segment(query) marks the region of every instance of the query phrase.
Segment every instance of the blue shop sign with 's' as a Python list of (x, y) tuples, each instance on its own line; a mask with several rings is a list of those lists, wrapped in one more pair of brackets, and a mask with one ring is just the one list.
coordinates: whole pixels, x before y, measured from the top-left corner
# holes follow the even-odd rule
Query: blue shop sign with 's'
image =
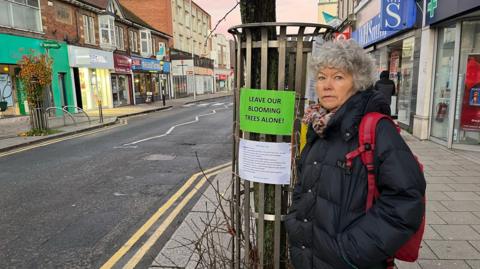
[(416, 13), (415, 0), (382, 0), (381, 5), (381, 10), (380, 15), (381, 25), (380, 30), (385, 31), (397, 31), (412, 27), (415, 23), (416, 17)]
[[(382, 0), (382, 11), (364, 24), (357, 28), (357, 30), (352, 33), (352, 39), (353, 39), (362, 46), (365, 47), (378, 42), (391, 36), (403, 30), (411, 28), (415, 25), (416, 17), (416, 11), (415, 0)], [(393, 4), (388, 7), (389, 8), (387, 13), (387, 8), (388, 4)], [(383, 30), (385, 29), (392, 29), (390, 30)], [(400, 22), (398, 20), (400, 16)]]

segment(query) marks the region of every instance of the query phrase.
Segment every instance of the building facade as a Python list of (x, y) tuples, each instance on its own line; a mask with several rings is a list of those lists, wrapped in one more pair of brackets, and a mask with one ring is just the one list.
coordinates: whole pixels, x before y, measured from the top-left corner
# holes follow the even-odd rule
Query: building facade
[(222, 91), (231, 91), (233, 82), (233, 69), (231, 68), (230, 51), (230, 44), (224, 35), (220, 34), (213, 34), (212, 37), (212, 47), (211, 58), (214, 64), (215, 88), (215, 92)]
[[(20, 70), (17, 62), (26, 54), (48, 54), (53, 60), (52, 72), (53, 70), (52, 85), (47, 89), (45, 104), (49, 107), (54, 106), (60, 107), (74, 105), (75, 96), (70, 82), (72, 75), (68, 66), (67, 36), (61, 35), (59, 30), (64, 30), (65, 35), (71, 32), (73, 27), (68, 24), (74, 24), (74, 20), (65, 20), (55, 11), (49, 10), (49, 1), (44, 0), (16, 1), (0, 0), (0, 41), (2, 45), (0, 53), (0, 93), (7, 103), (7, 109), (3, 114), (10, 115), (25, 115), (29, 113), (26, 98), (26, 94), (17, 76)], [(53, 23), (58, 24), (59, 28), (55, 30)], [(54, 47), (46, 44), (53, 41)]]
[(323, 24), (328, 24), (331, 19), (338, 16), (338, 0), (319, 0), (318, 3), (318, 23)]
[(438, 0), (427, 0), (422, 4), (425, 11), (423, 19), (421, 61), (419, 83), (426, 90), (418, 98), (424, 101), (417, 109), (416, 123), (417, 127), (414, 134), (423, 139), (430, 139), (451, 148), (468, 149), (479, 149), (480, 139), (480, 31), (480, 2), (471, 0), (450, 1)]

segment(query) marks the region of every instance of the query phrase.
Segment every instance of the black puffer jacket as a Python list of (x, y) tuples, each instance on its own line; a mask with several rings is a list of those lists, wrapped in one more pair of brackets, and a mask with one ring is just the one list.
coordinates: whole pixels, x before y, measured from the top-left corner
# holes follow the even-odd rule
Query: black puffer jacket
[(380, 121), (378, 127), (375, 153), (377, 178), (377, 185), (380, 192), (380, 197), (369, 211), (365, 213), (367, 190), (367, 172), (359, 157), (354, 159), (353, 166), (351, 171), (344, 168), (345, 155), (358, 147), (358, 126), (363, 115), (368, 112), (391, 113), (382, 95), (376, 91), (368, 90), (354, 95), (341, 107), (328, 123), (324, 138), (320, 138), (310, 126), (307, 136), (307, 144), (302, 152), (302, 156), (298, 168), (299, 181), (294, 190), (293, 202), (285, 222), (289, 238), (291, 259), (296, 269), (319, 268), (317, 269), (369, 268), (376, 267), (396, 252), (418, 228), (421, 222), (424, 206), (422, 199), (424, 195), (426, 184), (417, 162), (406, 144), (396, 130), (393, 124), (385, 120)]

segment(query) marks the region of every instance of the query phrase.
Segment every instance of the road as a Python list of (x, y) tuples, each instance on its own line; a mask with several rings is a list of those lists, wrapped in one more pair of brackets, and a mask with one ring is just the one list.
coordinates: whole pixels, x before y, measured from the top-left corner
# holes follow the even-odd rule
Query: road
[[(192, 174), (199, 171), (195, 151), (203, 168), (209, 168), (231, 161), (232, 129), (232, 98), (227, 97), (179, 108), (147, 114), (129, 118), (127, 124), (85, 136), (6, 156), (0, 158), (0, 268), (99, 268), (141, 227), (143, 223), (175, 193)], [(155, 246), (140, 264), (148, 265), (159, 246)], [(156, 244), (162, 245), (163, 239)]]

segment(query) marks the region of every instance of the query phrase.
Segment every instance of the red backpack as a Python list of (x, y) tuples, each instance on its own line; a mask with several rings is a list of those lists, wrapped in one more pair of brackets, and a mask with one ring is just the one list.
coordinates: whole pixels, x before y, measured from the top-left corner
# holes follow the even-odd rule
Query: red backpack
[[(396, 126), (398, 131), (400, 132), (400, 128), (398, 126), (389, 116), (376, 112), (372, 112), (365, 115), (362, 119), (359, 128), (359, 146), (356, 150), (351, 152), (346, 155), (346, 163), (348, 167), (352, 167), (352, 162), (355, 157), (360, 156), (363, 163), (366, 167), (368, 172), (368, 191), (366, 205), (367, 212), (372, 207), (374, 200), (380, 196), (376, 184), (376, 179), (374, 163), (374, 157), (376, 129), (378, 122), (382, 119), (386, 119), (392, 122)], [(387, 269), (394, 269), (394, 259), (410, 262), (414, 262), (418, 259), (421, 242), (424, 233), (425, 225), (425, 211), (424, 211), (421, 225), (412, 237), (396, 252), (394, 256), (388, 259), (388, 265)], [(415, 156), (422, 172), (423, 172), (423, 166)], [(425, 197), (423, 197), (423, 201), (425, 204)]]

